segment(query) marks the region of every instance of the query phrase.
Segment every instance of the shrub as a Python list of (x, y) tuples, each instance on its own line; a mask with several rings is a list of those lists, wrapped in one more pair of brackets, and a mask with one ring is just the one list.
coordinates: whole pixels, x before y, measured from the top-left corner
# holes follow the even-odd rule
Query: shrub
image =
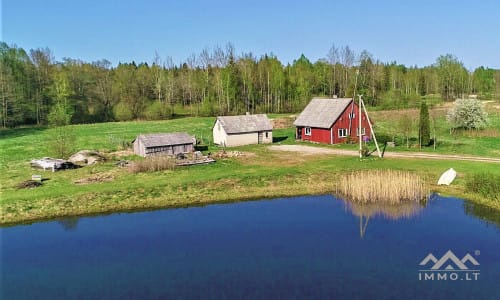
[(497, 200), (500, 200), (500, 184), (499, 186), (500, 179), (500, 175), (488, 173), (478, 173), (466, 178), (466, 188), (468, 192), (482, 195), (483, 197), (490, 198)]
[(488, 116), (482, 104), (479, 100), (473, 99), (457, 99), (453, 108), (449, 112), (448, 110), (447, 119), (451, 124), (453, 128), (477, 129), (481, 129), (487, 126), (488, 122)]
[(120, 101), (113, 109), (114, 115), (116, 120), (119, 121), (128, 121), (133, 119), (133, 114), (131, 110), (127, 107), (127, 105), (121, 102)]
[(150, 120), (155, 120), (170, 119), (172, 116), (172, 110), (169, 104), (165, 103), (161, 103), (157, 101), (155, 101), (147, 107), (144, 113), (144, 115), (145, 119)]

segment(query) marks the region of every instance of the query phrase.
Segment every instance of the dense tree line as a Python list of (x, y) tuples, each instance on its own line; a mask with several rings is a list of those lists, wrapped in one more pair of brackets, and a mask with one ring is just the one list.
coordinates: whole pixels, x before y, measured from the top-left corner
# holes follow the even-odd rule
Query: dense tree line
[(470, 73), (457, 58), (449, 54), (438, 57), (434, 65), (421, 68), (381, 62), (365, 50), (358, 55), (347, 46), (339, 47), (332, 46), (324, 59), (312, 62), (302, 54), (294, 63), (284, 65), (272, 53), (257, 57), (248, 52), (237, 56), (231, 43), (224, 47), (206, 48), (197, 55), (192, 55), (178, 66), (168, 57), (163, 59), (156, 53), (150, 63), (120, 63), (114, 68), (108, 60), (89, 62), (67, 58), (57, 62), (49, 48), (32, 49), (28, 52), (21, 48), (0, 43), (0, 106), (2, 128), (25, 124), (48, 124), (52, 112), (61, 110), (61, 99), (65, 99), (64, 106), (71, 118), (70, 123), (81, 123), (145, 119), (166, 119), (180, 113), (196, 116), (206, 116), (238, 114), (248, 111), (254, 113), (276, 113), (300, 111), (313, 96), (325, 96), (352, 97), (354, 93), (364, 95), (365, 102), (372, 106), (391, 108), (418, 106), (423, 96), (441, 97), (448, 102), (465, 94), (476, 94), (490, 98), (495, 95), (500, 95), (500, 71), (481, 67)]

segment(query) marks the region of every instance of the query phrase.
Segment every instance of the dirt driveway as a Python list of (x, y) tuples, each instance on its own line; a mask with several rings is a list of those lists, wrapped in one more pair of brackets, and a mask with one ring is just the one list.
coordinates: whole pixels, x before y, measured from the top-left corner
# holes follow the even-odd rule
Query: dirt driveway
[[(407, 152), (390, 152), (386, 151), (383, 157), (406, 158), (438, 159), (441, 160), (455, 160), (474, 161), (485, 162), (500, 163), (500, 158), (480, 157), (456, 155), (434, 154), (429, 153)], [(271, 145), (268, 149), (275, 151), (279, 151), (298, 152), (304, 155), (325, 154), (353, 156), (358, 156), (359, 152), (354, 150), (332, 149), (300, 145)], [(375, 153), (371, 155), (377, 155)]]

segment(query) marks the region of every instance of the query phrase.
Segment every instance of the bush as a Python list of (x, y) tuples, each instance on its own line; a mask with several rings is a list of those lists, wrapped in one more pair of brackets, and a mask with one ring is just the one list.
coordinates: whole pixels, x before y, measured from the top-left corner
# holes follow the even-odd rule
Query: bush
[(488, 122), (488, 117), (483, 105), (479, 100), (473, 99), (457, 99), (453, 108), (449, 111), (447, 115), (447, 119), (451, 124), (454, 128), (475, 129), (481, 129), (487, 126)]
[(491, 198), (495, 200), (500, 200), (500, 185), (498, 184), (500, 181), (500, 175), (488, 173), (479, 173), (471, 176), (467, 178), (466, 183), (466, 188), (468, 192), (472, 193), (479, 194), (486, 198)]
[(120, 101), (113, 109), (114, 115), (116, 120), (119, 121), (128, 121), (133, 119), (133, 114), (132, 112), (127, 105), (121, 102)]
[(161, 103), (157, 101), (155, 101), (147, 107), (144, 113), (144, 115), (145, 119), (150, 120), (157, 120), (170, 119), (172, 116), (172, 109), (171, 109), (169, 104), (165, 103)]

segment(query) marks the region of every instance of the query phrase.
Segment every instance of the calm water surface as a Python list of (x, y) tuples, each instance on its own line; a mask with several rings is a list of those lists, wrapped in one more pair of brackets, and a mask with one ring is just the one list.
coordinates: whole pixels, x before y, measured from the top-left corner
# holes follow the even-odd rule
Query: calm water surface
[[(500, 217), (497, 212), (478, 207), (458, 199), (435, 197), (425, 207), (405, 206), (400, 207), (360, 206), (350, 205), (331, 196), (310, 196), (304, 197), (248, 202), (200, 207), (71, 219), (1, 229), (1, 299), (122, 299), (135, 298), (196, 299), (474, 299), (500, 299)], [(469, 260), (465, 267), (479, 270), (478, 280), (466, 280), (464, 271), (455, 271), (461, 277), (456, 280), (419, 280), (419, 269), (430, 269), (433, 263), (423, 267), (418, 265), (430, 252), (439, 260), (449, 249), (461, 260), (468, 252), (480, 265), (474, 267)], [(458, 267), (451, 261), (442, 266)]]

